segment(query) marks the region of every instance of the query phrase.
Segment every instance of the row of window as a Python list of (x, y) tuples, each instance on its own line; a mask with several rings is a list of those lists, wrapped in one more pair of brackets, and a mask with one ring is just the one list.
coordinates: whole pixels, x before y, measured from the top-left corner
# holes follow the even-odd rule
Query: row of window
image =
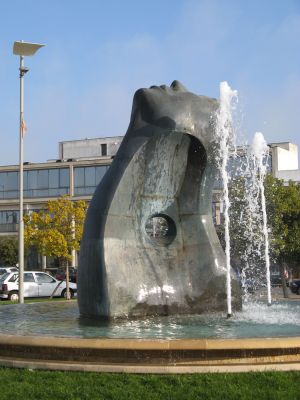
[[(15, 210), (3, 210), (5, 211), (0, 211), (0, 232), (15, 232), (18, 230), (19, 216), (19, 211)], [(219, 203), (212, 203), (212, 210), (213, 220), (216, 225), (220, 225), (220, 214)], [(151, 225), (151, 227), (146, 228), (146, 230), (151, 228), (152, 230), (154, 229)], [(33, 211), (39, 211), (37, 210), (30, 210)]]
[(19, 218), (19, 211), (13, 210), (8, 210), (3, 211), (0, 211), (0, 232), (16, 232), (18, 228)]
[(91, 195), (94, 193), (95, 189), (104, 176), (109, 166), (96, 166), (94, 167), (78, 167), (74, 168), (74, 194), (78, 196), (83, 195)]
[[(0, 211), (0, 232), (15, 232), (18, 230), (19, 216), (19, 211), (17, 210), (3, 210), (5, 211)], [(216, 202), (212, 203), (212, 210), (213, 220), (216, 225), (219, 225), (221, 216), (220, 211), (220, 204)], [(39, 211), (37, 210), (30, 210), (33, 211)], [(151, 229), (155, 229), (152, 226)], [(147, 231), (147, 226), (146, 229)]]
[(19, 211), (13, 210), (6, 211), (6, 210), (4, 211), (0, 211), (0, 224), (17, 224), (19, 220)]
[[(70, 193), (70, 176), (68, 168), (54, 168), (50, 169), (45, 169), (24, 171), (24, 198), (47, 197), (55, 197)], [(96, 187), (103, 177), (109, 166), (91, 166), (87, 167), (74, 167), (74, 195), (78, 196), (85, 195), (92, 195), (94, 192)], [(19, 194), (18, 189), (18, 185), (19, 173), (16, 171), (11, 171), (7, 172), (0, 172), (0, 199), (11, 199), (18, 198)]]
[[(19, 210), (3, 210), (1, 211), (0, 212), (0, 232), (15, 232), (18, 230), (19, 222)], [(25, 209), (24, 208), (24, 213), (31, 212), (37, 212), (40, 210), (36, 209), (32, 209), (31, 207), (30, 211)]]
[[(51, 276), (41, 272), (41, 273), (35, 272), (36, 279), (35, 281), (34, 276), (32, 273), (26, 272), (24, 274), (24, 282), (30, 282), (34, 283), (37, 281), (38, 284), (47, 283), (54, 283), (55, 281)], [(18, 281), (19, 277), (19, 274), (14, 274), (9, 280), (9, 282), (14, 282)]]

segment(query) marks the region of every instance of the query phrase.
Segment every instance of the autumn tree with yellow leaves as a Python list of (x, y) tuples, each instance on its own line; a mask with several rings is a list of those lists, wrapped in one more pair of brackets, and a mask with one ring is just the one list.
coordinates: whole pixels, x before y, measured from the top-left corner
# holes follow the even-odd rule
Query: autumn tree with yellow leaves
[(25, 247), (34, 246), (41, 255), (48, 256), (53, 256), (59, 259), (61, 265), (67, 265), (72, 259), (72, 250), (78, 251), (83, 231), (83, 227), (87, 206), (86, 202), (82, 201), (71, 201), (70, 196), (63, 196), (56, 200), (49, 200), (46, 208), (38, 212), (33, 212), (24, 216), (24, 225), (25, 223), (24, 237)]

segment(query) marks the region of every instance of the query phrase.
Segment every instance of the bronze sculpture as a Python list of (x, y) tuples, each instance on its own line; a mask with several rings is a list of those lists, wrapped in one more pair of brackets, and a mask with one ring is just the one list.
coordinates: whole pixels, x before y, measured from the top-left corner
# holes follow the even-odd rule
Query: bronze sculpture
[[(97, 188), (88, 210), (81, 247), (78, 283), (78, 301), (81, 315), (106, 318), (131, 317), (143, 317), (149, 315), (189, 314), (226, 309), (225, 256), (215, 231), (211, 213), (212, 189), (216, 173), (215, 158), (214, 118), (218, 105), (217, 100), (188, 92), (177, 80), (169, 87), (165, 85), (138, 90), (134, 96), (131, 119), (128, 130), (109, 169)], [(241, 306), (240, 287), (233, 272), (232, 291), (233, 307), (237, 308)]]

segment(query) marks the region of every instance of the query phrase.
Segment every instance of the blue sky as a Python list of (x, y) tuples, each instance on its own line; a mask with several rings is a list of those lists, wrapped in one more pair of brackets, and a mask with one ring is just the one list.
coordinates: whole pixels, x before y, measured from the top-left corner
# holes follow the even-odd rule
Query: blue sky
[(130, 116), (132, 98), (136, 89), (154, 84), (169, 84), (176, 78), (193, 92), (214, 97), (219, 97), (219, 82), (225, 80), (239, 92), (239, 135), (249, 140), (256, 131), (261, 131), (268, 142), (289, 141), (300, 144), (300, 0), (162, 0), (158, 1), (112, 0), (108, 1), (94, 0), (0, 0), (0, 165), (18, 163), (18, 121), (19, 99), (18, 58), (11, 53), (14, 40), (22, 40), (47, 44), (33, 57), (28, 57), (25, 61), (30, 70), (25, 79), (25, 119), (28, 129), (25, 139), (24, 161), (39, 162), (58, 157), (58, 141), (77, 139), (121, 135), (126, 133)]

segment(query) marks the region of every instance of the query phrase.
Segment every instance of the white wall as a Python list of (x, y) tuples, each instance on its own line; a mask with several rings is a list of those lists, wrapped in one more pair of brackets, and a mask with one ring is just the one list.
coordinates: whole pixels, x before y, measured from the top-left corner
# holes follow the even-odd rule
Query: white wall
[(285, 181), (294, 180), (292, 181), (300, 182), (300, 171), (298, 168), (298, 146), (291, 143), (287, 142), (285, 143), (277, 143), (271, 144), (272, 158), (272, 172), (274, 177), (281, 179)]
[(123, 137), (112, 137), (110, 138), (100, 138), (79, 140), (69, 141), (59, 143), (59, 158), (64, 160), (71, 159), (87, 159), (103, 157), (101, 148), (101, 144), (107, 144), (107, 158), (115, 155), (119, 147)]
[(271, 145), (272, 151), (272, 160), (274, 172), (276, 171), (291, 170), (298, 170), (298, 146), (294, 144), (290, 143), (280, 143)]

